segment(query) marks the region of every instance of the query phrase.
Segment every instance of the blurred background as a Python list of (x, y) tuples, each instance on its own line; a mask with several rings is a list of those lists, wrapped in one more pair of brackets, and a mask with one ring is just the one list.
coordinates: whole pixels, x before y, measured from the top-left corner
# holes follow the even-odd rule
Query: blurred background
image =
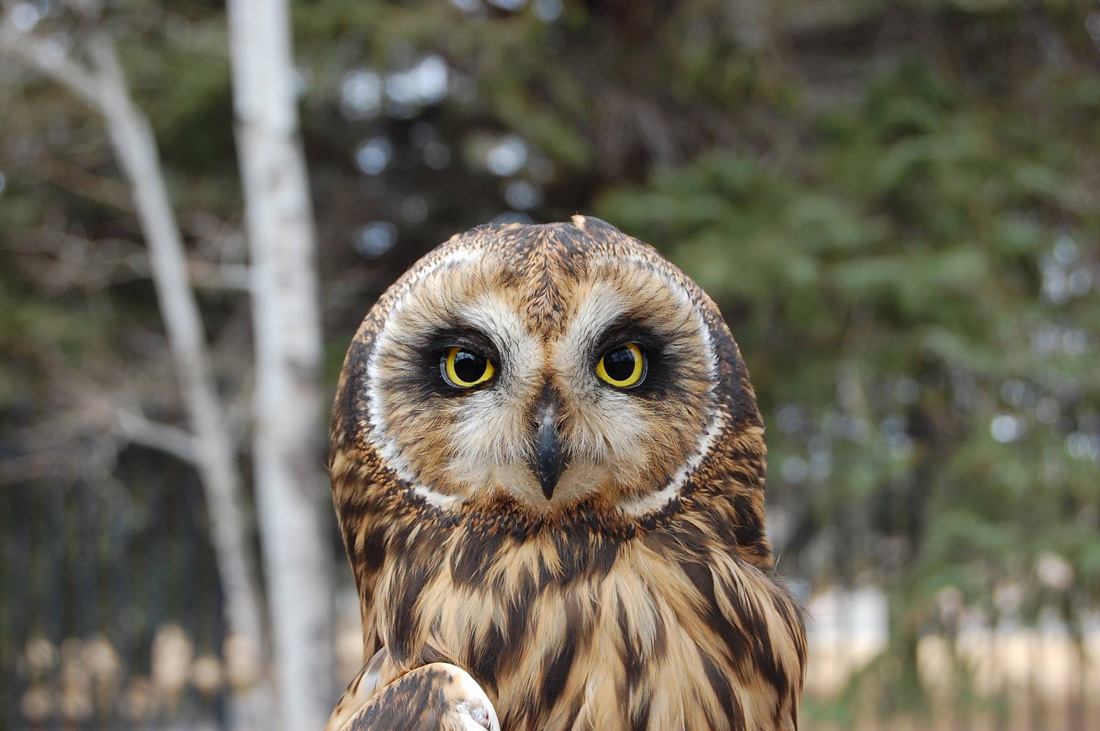
[[(557, 222), (576, 212), (599, 216), (659, 248), (717, 300), (747, 360), (769, 431), (768, 525), (781, 573), (810, 606), (811, 657), (802, 717), (806, 729), (881, 728), (1099, 729), (1100, 720), (1100, 5), (1090, 0), (787, 0), (315, 0), (291, 3), (294, 74), (317, 236), (322, 397), (311, 446), (326, 576), (291, 601), (320, 603), (331, 623), (314, 639), (332, 671), (320, 690), (331, 704), (361, 664), (358, 608), (323, 476), (328, 403), (350, 338), (373, 301), (414, 260), (451, 235), (486, 221)], [(150, 121), (185, 252), (185, 279), (197, 302), (231, 467), (241, 475), (243, 555), (265, 553), (250, 408), (256, 381), (248, 241), (234, 125), (230, 38), (223, 4), (198, 0), (4, 0), (0, 59), (0, 728), (208, 728), (234, 725), (233, 698), (270, 684), (271, 629), (246, 638), (227, 619), (226, 565), (212, 529), (208, 475), (197, 467), (188, 411), (127, 170), (110, 146), (111, 120), (64, 70), (113, 68), (95, 50), (110, 42), (135, 105)], [(272, 566), (255, 570), (259, 605), (272, 612)]]

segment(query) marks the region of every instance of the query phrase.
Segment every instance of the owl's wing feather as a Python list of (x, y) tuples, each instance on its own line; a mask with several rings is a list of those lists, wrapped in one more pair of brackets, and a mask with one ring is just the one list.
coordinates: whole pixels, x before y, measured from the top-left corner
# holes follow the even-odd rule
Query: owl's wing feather
[[(364, 694), (346, 695), (340, 706), (347, 704), (341, 721), (330, 721), (330, 726), (339, 731), (501, 731), (495, 710), (487, 695), (468, 673), (450, 663), (431, 663), (408, 672), (380, 688), (367, 698)], [(383, 668), (387, 661), (382, 659), (372, 671), (369, 662), (360, 674), (364, 690), (372, 681), (372, 673)]]
[(390, 656), (386, 649), (382, 648), (376, 652), (349, 684), (335, 709), (333, 711), (323, 731), (339, 731), (345, 728), (351, 719), (376, 693), (379, 687), (386, 685), (398, 676), (399, 672), (390, 661)]
[(725, 644), (724, 660), (739, 677), (741, 686), (746, 689), (752, 716), (761, 728), (792, 730), (798, 728), (797, 713), (803, 685), (807, 650), (802, 611), (796, 599), (766, 571), (736, 559), (719, 560), (716, 556), (714, 564), (704, 571), (710, 576), (703, 580), (693, 579), (697, 589), (709, 599), (714, 610), (707, 619)]

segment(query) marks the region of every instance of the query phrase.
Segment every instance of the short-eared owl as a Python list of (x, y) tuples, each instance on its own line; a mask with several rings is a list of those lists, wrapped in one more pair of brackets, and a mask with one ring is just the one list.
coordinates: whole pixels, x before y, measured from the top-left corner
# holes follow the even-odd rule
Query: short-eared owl
[[(421, 718), (412, 689), (435, 682), (435, 704), (494, 709), (503, 731), (725, 729), (794, 729), (806, 651), (800, 609), (774, 577), (764, 526), (764, 428), (739, 350), (715, 305), (692, 281), (652, 249), (598, 219), (576, 216), (570, 224), (482, 226), (455, 237), (423, 258), (381, 297), (364, 321), (348, 351), (333, 412), (331, 469), (335, 502), (361, 601), (367, 662), (330, 719), (328, 729), (396, 728), (370, 718)], [(468, 672), (484, 695), (452, 679)], [(442, 666), (454, 672), (433, 681), (425, 675)]]

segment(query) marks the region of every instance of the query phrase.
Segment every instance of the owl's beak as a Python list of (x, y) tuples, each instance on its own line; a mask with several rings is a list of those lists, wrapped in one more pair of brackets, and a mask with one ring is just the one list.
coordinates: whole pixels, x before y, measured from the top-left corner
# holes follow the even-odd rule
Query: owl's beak
[(535, 445), (535, 456), (533, 468), (547, 500), (551, 500), (556, 486), (564, 469), (564, 463), (560, 439), (557, 426), (558, 414), (557, 400), (548, 394), (544, 397), (537, 413), (537, 427)]

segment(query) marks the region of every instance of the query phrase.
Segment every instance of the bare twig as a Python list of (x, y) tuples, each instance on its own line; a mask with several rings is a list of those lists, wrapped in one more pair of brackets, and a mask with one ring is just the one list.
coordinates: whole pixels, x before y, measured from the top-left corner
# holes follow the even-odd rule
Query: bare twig
[(251, 290), (249, 266), (239, 264), (221, 264), (196, 260), (192, 260), (188, 262), (189, 275), (194, 286), (210, 289), (247, 292)]
[(105, 114), (103, 103), (103, 82), (95, 73), (70, 59), (63, 51), (47, 40), (18, 30), (6, 16), (0, 23), (0, 52), (8, 53), (63, 86), (93, 109)]
[(116, 420), (116, 429), (119, 435), (128, 441), (165, 452), (191, 464), (199, 464), (199, 453), (194, 435), (178, 427), (149, 420), (143, 415), (119, 409)]
[(126, 187), (113, 180), (97, 175), (67, 161), (46, 159), (31, 169), (23, 168), (21, 172), (30, 176), (50, 183), (89, 200), (124, 211), (133, 212), (133, 206)]

